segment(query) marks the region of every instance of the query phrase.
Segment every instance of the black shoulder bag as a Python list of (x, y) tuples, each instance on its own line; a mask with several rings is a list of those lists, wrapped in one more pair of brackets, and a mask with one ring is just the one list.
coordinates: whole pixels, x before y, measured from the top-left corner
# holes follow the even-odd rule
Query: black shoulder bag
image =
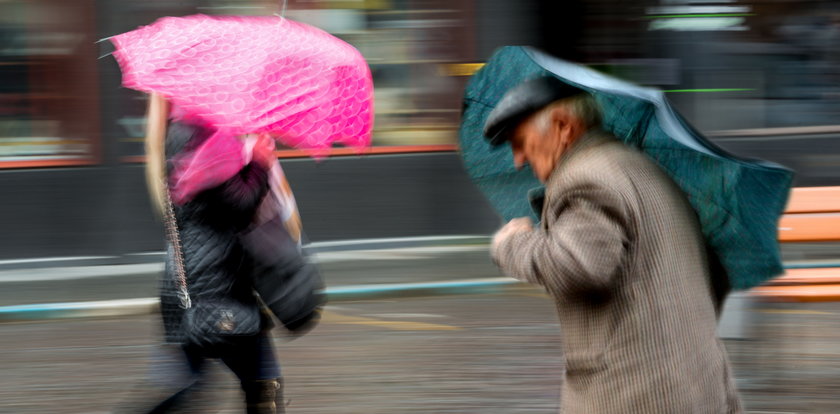
[(193, 304), (188, 291), (182, 250), (172, 202), (166, 189), (166, 228), (168, 237), (173, 249), (173, 263), (178, 282), (180, 305), (185, 310), (181, 326), (186, 342), (205, 348), (210, 348), (228, 344), (236, 337), (257, 335), (261, 328), (261, 317), (258, 305), (243, 303), (232, 298), (214, 298), (210, 301), (197, 301)]

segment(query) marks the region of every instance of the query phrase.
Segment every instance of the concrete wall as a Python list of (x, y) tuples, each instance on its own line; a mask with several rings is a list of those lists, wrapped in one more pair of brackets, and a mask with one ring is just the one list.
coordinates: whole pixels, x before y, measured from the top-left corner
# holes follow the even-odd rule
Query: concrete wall
[[(468, 179), (456, 153), (333, 158), (319, 163), (308, 159), (283, 161), (283, 165), (296, 194), (308, 237), (312, 241), (364, 238), (398, 237), (453, 234), (489, 234), (498, 226), (499, 220), (483, 197)], [(111, 255), (162, 250), (163, 226), (153, 217), (144, 184), (142, 165), (123, 165), (111, 167), (17, 170), (0, 171), (0, 191), (4, 195), (0, 207), (0, 259), (78, 255)]]

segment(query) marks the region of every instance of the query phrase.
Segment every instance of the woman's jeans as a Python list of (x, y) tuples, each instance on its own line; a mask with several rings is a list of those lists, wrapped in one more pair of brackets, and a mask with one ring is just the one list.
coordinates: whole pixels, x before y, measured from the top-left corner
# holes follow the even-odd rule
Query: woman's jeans
[[(195, 397), (204, 382), (208, 359), (219, 359), (237, 376), (243, 386), (251, 382), (279, 378), (281, 374), (279, 365), (275, 356), (269, 331), (263, 331), (259, 335), (237, 338), (231, 345), (219, 347), (211, 352), (201, 348), (189, 345), (182, 347), (183, 353), (173, 359), (172, 350), (163, 349), (153, 365), (151, 375), (152, 382), (171, 390), (172, 394), (148, 413), (165, 413), (176, 409), (180, 412), (186, 407), (198, 408), (198, 404), (207, 404), (216, 405), (209, 401), (201, 401)], [(193, 410), (197, 412), (205, 412), (201, 410)]]
[(258, 335), (236, 338), (234, 344), (223, 347), (210, 353), (198, 347), (188, 345), (183, 348), (186, 355), (190, 370), (193, 375), (201, 375), (208, 358), (218, 358), (243, 382), (273, 379), (280, 377), (280, 369), (275, 356), (270, 335), (266, 332), (262, 332)]

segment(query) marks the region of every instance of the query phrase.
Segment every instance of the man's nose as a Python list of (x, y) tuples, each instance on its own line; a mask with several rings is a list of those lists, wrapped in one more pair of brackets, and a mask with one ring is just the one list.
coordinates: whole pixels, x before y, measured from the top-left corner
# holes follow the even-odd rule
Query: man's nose
[(526, 164), (526, 160), (524, 154), (518, 151), (514, 151), (513, 156), (514, 165), (517, 170), (518, 170), (522, 169), (525, 165)]

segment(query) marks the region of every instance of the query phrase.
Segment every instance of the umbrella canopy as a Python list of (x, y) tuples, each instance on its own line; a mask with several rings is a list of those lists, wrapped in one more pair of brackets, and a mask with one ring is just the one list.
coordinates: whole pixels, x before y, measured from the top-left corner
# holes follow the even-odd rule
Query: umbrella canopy
[(603, 112), (603, 127), (627, 144), (641, 149), (672, 177), (682, 189), (698, 215), (704, 236), (726, 270), (731, 286), (736, 289), (746, 289), (759, 284), (783, 272), (777, 241), (778, 221), (785, 207), (793, 175), (789, 169), (767, 162), (740, 159), (725, 152), (710, 142), (686, 122), (668, 102), (661, 91), (642, 87), (610, 77), (585, 67), (557, 59), (533, 49), (522, 47), (504, 47), (496, 52), (482, 69), (472, 77), (465, 92), (463, 118), (459, 135), (462, 157), (469, 174), (505, 219), (521, 216), (535, 216), (528, 200), (538, 197), (541, 186), (529, 169), (515, 170), (509, 145), (494, 149), (483, 136), (484, 123), (496, 104), (509, 89), (528, 79), (543, 76), (554, 76), (562, 81), (587, 91), (595, 97)]
[(195, 119), (232, 135), (251, 133), (270, 133), (283, 144), (291, 147), (324, 151), (336, 143), (354, 147), (370, 146), (373, 118), (373, 89), (370, 69), (361, 54), (350, 45), (317, 28), (277, 16), (209, 16), (200, 14), (183, 17), (165, 17), (152, 24), (111, 38), (116, 48), (114, 54), (122, 70), (124, 86), (146, 92), (155, 92), (165, 96), (182, 117)]

